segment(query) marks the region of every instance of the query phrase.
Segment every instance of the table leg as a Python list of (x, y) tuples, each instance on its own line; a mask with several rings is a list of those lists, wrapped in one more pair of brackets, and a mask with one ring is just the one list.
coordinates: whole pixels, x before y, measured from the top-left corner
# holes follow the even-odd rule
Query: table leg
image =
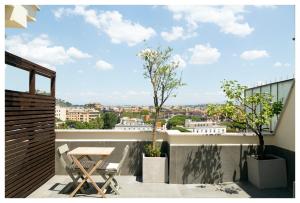
[(87, 172), (75, 156), (72, 156), (74, 162), (86, 176), (84, 179), (71, 194), (70, 197), (73, 197), (76, 193), (82, 186), (87, 179), (91, 179), (90, 180), (93, 185), (97, 190), (99, 195), (101, 194), (103, 198), (105, 195), (101, 189), (99, 188), (95, 182), (91, 177), (92, 173), (99, 167), (102, 162), (102, 160), (99, 160), (92, 169), (88, 172)]

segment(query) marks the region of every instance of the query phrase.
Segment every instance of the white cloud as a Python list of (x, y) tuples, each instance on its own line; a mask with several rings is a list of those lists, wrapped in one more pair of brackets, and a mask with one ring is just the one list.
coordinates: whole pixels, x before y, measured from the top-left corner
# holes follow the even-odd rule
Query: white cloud
[(67, 55), (73, 58), (78, 59), (88, 58), (92, 57), (90, 55), (79, 50), (73, 47), (70, 47), (67, 51)]
[(53, 45), (49, 38), (46, 34), (42, 34), (37, 37), (32, 39), (31, 40), (28, 36), (22, 35), (9, 36), (5, 41), (5, 46), (8, 51), (39, 64), (47, 67), (48, 68), (55, 69), (55, 65), (62, 65), (66, 63), (74, 61), (75, 59), (79, 59), (91, 57), (90, 55), (81, 51), (74, 47), (66, 48), (62, 46)]
[(53, 13), (57, 18), (61, 18), (63, 14), (66, 15), (75, 15), (82, 16), (87, 23), (93, 26), (107, 34), (110, 38), (112, 43), (117, 43), (115, 44), (123, 43), (127, 43), (128, 46), (133, 46), (145, 40), (147, 40), (156, 34), (155, 30), (150, 27), (145, 27), (138, 23), (132, 22), (123, 18), (122, 14), (117, 11), (107, 11), (99, 13), (96, 10), (87, 8), (86, 6), (75, 6), (73, 9), (69, 8), (60, 8)]
[(283, 64), (281, 62), (277, 62), (273, 65), (276, 67), (282, 67)]
[(284, 63), (283, 65), (284, 67), (288, 67), (292, 65), (288, 63)]
[(58, 19), (62, 17), (62, 15), (67, 11), (62, 7), (60, 8), (59, 8), (53, 11), (53, 13), (56, 19)]
[(104, 70), (102, 71), (111, 70), (113, 69), (113, 66), (109, 63), (103, 60), (98, 60), (96, 63), (96, 68), (99, 70)]
[(176, 62), (177, 64), (178, 62), (178, 67), (181, 68), (185, 68), (186, 67), (186, 63), (184, 59), (178, 54), (177, 54), (172, 57), (172, 61)]
[(276, 62), (276, 64), (275, 62), (273, 66), (276, 67), (289, 67), (290, 65), (291, 64), (287, 63)]
[(173, 17), (175, 20), (179, 20), (183, 19), (187, 22), (190, 29), (195, 29), (202, 23), (212, 23), (217, 25), (223, 33), (235, 35), (240, 37), (244, 37), (250, 34), (254, 31), (254, 28), (250, 26), (247, 22), (244, 21), (244, 16), (242, 15), (246, 12), (243, 6), (225, 6), (221, 7), (213, 6), (197, 6), (193, 5), (185, 6), (179, 5), (175, 5), (173, 6), (168, 6), (168, 9), (173, 13)]
[(194, 30), (189, 30), (185, 31), (183, 27), (177, 26), (173, 26), (170, 32), (161, 32), (161, 37), (165, 40), (169, 42), (172, 41), (180, 39), (186, 39), (191, 37), (196, 36), (196, 32), (192, 31)]
[(169, 32), (161, 32), (161, 35), (163, 39), (169, 42), (172, 41), (176, 40), (183, 37), (184, 29), (182, 27), (176, 26), (171, 28), (173, 29)]
[(106, 97), (113, 100), (118, 101), (122, 100), (124, 101), (128, 101), (128, 103), (130, 103), (129, 100), (134, 98), (136, 101), (136, 99), (141, 100), (139, 99), (144, 99), (148, 100), (151, 99), (151, 93), (150, 91), (138, 90), (124, 90), (118, 91), (120, 90), (116, 90), (111, 93), (108, 93), (104, 96)]
[[(131, 96), (141, 96), (150, 95), (150, 92), (146, 91), (141, 91), (129, 90), (124, 94)], [(123, 95), (124, 93), (124, 92), (122, 93)]]
[(245, 60), (253, 60), (261, 58), (264, 58), (269, 56), (269, 53), (265, 50), (246, 50), (248, 51), (244, 51), (240, 56), (240, 58), (244, 59)]
[(163, 39), (169, 42), (172, 41), (182, 38), (180, 39), (184, 39), (184, 29), (182, 27), (176, 26), (171, 28), (173, 29), (169, 32), (161, 32), (161, 35)]
[(268, 8), (275, 9), (278, 7), (274, 5), (253, 5), (254, 7), (261, 8)]
[(189, 63), (194, 64), (211, 64), (217, 62), (221, 55), (217, 48), (214, 48), (210, 47), (210, 44), (203, 45), (201, 44), (197, 44), (192, 48), (188, 49), (192, 54), (190, 58)]

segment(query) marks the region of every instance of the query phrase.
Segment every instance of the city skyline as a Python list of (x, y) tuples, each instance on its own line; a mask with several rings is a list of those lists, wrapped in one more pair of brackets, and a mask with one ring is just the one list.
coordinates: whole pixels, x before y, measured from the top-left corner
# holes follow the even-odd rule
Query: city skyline
[[(294, 6), (224, 6), (85, 6), (42, 6), (37, 15), (37, 22), (29, 24), (30, 30), (5, 29), (6, 38), (5, 43), (6, 50), (37, 63), (56, 70), (57, 74), (57, 97), (75, 104), (82, 104), (94, 102), (99, 102), (105, 105), (152, 105), (151, 84), (143, 78), (143, 72), (142, 62), (137, 56), (138, 52), (148, 46), (153, 48), (171, 46), (174, 50), (174, 60), (179, 60), (183, 74), (183, 81), (188, 84), (177, 92), (177, 98), (171, 98), (167, 105), (174, 105), (216, 103), (222, 103), (225, 99), (220, 89), (222, 79), (237, 80), (242, 84), (253, 86), (258, 83), (284, 79), (294, 76), (294, 43), (292, 39), (295, 33), (294, 20)], [(6, 70), (6, 85), (15, 86), (14, 81)]]

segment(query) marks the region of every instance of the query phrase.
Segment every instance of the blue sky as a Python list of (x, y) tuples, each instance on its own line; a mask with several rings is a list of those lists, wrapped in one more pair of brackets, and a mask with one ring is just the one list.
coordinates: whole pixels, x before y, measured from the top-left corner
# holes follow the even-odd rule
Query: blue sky
[[(183, 76), (183, 80), (187, 85), (177, 91), (177, 97), (169, 100), (168, 104), (196, 104), (222, 102), (224, 98), (220, 90), (220, 82), (224, 79), (234, 79), (245, 85), (252, 86), (258, 83), (284, 79), (293, 76), (295, 59), (293, 38), (295, 33), (294, 6), (264, 6), (260, 7), (248, 6), (212, 6), (99, 6), (42, 6), (37, 15), (37, 21), (28, 25), (27, 29), (6, 29), (6, 50), (45, 66), (55, 69), (57, 73), (56, 96), (76, 104), (82, 104), (96, 101), (106, 105), (130, 104), (135, 105), (152, 105), (151, 84), (143, 78), (143, 71), (142, 62), (137, 56), (138, 52), (148, 46), (155, 48), (159, 46), (164, 47), (169, 46), (173, 48), (174, 60), (179, 60)], [(22, 86), (22, 79), (14, 79), (11, 77), (22, 77), (22, 73), (13, 73), (10, 68), (6, 68), (6, 87), (16, 88)]]

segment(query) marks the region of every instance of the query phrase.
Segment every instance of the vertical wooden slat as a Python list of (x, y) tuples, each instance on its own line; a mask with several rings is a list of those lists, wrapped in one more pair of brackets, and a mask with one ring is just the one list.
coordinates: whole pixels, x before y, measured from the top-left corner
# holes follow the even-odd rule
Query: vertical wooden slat
[(55, 80), (56, 82), (56, 77), (55, 76), (51, 78), (51, 96), (54, 97), (55, 97), (55, 82), (56, 84)]
[(31, 70), (29, 76), (29, 94), (34, 95), (35, 93), (35, 71), (33, 70)]
[[(55, 134), (54, 130), (55, 110), (55, 72), (54, 72), (36, 64), (7, 52), (5, 52), (5, 63), (30, 72), (28, 80), (29, 88), (29, 93), (19, 92), (9, 90), (5, 90), (5, 140), (5, 197), (26, 197), (52, 177), (55, 175)], [(36, 84), (35, 75), (38, 74), (50, 78), (51, 82), (51, 96), (41, 95), (37, 95), (35, 89)]]

